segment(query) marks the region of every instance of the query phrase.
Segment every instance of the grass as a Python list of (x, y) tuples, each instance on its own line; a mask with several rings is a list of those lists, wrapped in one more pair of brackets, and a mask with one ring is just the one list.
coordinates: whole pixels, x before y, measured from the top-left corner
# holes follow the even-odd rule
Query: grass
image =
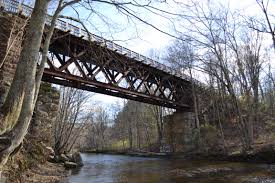
[(117, 150), (121, 149), (125, 149), (130, 147), (129, 141), (127, 140), (122, 140), (118, 141), (114, 143), (111, 145), (112, 149), (117, 149)]

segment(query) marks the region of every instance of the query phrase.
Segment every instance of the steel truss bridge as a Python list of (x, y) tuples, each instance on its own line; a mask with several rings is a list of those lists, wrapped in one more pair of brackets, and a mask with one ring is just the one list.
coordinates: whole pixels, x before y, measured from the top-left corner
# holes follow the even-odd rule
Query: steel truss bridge
[[(142, 102), (171, 108), (185, 110), (191, 110), (193, 102), (191, 92), (191, 82), (190, 78), (176, 71), (169, 67), (119, 45), (113, 42), (88, 32), (83, 29), (62, 20), (57, 20), (56, 27), (50, 47), (47, 63), (43, 76), (43, 81), (61, 85), (68, 86), (85, 90)], [(0, 5), (4, 11), (14, 14), (19, 14), (24, 17), (30, 16), (32, 11), (31, 7), (20, 3), (14, 0), (0, 0)], [(48, 16), (46, 25), (50, 23), (51, 17)]]

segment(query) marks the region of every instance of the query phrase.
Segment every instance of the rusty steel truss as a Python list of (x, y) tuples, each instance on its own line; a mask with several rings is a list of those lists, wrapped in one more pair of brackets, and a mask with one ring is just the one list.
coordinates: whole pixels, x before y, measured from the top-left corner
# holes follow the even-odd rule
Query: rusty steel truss
[[(193, 104), (191, 92), (191, 83), (189, 78), (179, 72), (172, 69), (151, 59), (137, 53), (108, 40), (90, 33), (78, 27), (61, 20), (57, 20), (56, 27), (50, 47), (47, 63), (42, 80), (48, 82), (61, 85), (68, 86), (85, 90), (109, 95), (133, 100), (151, 104), (163, 106), (176, 109), (187, 110), (191, 110)], [(21, 4), (17, 1), (13, 0), (0, 0), (0, 5), (7, 12), (15, 14), (20, 14), (26, 17), (31, 15), (32, 9), (31, 7)], [(49, 24), (51, 17), (48, 15), (46, 24)]]
[(56, 30), (54, 37), (59, 37), (53, 41), (50, 47), (47, 65), (44, 72), (43, 81), (90, 91), (109, 95), (157, 105), (159, 105), (171, 108), (188, 110), (192, 104), (192, 100), (190, 86), (190, 82), (181, 78), (172, 75), (159, 69), (153, 67), (142, 62), (138, 62), (133, 58), (129, 58), (125, 55), (118, 53), (103, 46), (96, 42), (91, 42), (59, 30)]

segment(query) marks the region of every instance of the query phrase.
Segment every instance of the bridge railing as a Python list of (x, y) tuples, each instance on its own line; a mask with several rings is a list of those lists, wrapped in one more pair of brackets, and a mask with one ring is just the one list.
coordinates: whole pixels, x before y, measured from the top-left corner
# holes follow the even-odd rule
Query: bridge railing
[[(126, 56), (130, 58), (134, 59), (143, 63), (164, 71), (170, 74), (175, 76), (186, 80), (191, 81), (191, 78), (187, 75), (186, 75), (181, 72), (170, 67), (145, 56), (135, 52), (111, 41), (103, 38), (103, 37), (88, 32), (82, 28), (78, 27), (63, 20), (58, 19), (56, 22), (55, 28), (56, 28), (63, 31), (70, 31), (71, 34), (78, 37), (81, 37), (86, 40), (92, 39), (92, 41), (98, 42), (100, 46), (106, 47), (111, 50)], [(18, 1), (14, 0), (0, 0), (0, 7), (3, 7), (5, 11), (18, 14), (21, 14), (27, 17), (31, 15), (33, 8), (27, 5), (19, 3)], [(193, 78), (192, 80), (198, 85), (203, 86), (204, 88), (203, 83), (202, 83), (197, 80)], [(49, 14), (48, 16), (45, 23), (49, 25), (51, 21), (51, 17)]]

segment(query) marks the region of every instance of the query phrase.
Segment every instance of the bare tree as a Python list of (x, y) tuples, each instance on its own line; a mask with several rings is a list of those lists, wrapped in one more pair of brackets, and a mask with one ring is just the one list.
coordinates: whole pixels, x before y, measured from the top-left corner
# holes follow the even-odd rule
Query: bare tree
[(249, 17), (247, 23), (248, 21), (248, 25), (250, 28), (259, 32), (266, 33), (270, 35), (272, 40), (274, 50), (275, 52), (275, 32), (273, 18), (274, 15), (270, 14), (269, 11), (269, 5), (270, 1), (268, 0), (256, 0), (256, 2), (261, 10), (263, 14), (264, 17), (265, 18), (261, 19), (254, 17)]
[(196, 127), (199, 131), (200, 126), (198, 106), (198, 100), (195, 81), (193, 74), (196, 62), (193, 48), (191, 42), (179, 40), (176, 40), (173, 44), (173, 45), (168, 48), (167, 59), (166, 57), (167, 62), (171, 64), (173, 68), (180, 71), (184, 77), (186, 71), (188, 72), (187, 73), (190, 78), (191, 85), (191, 89), (194, 105), (194, 109), (196, 120)]
[(95, 118), (97, 125), (96, 124), (97, 130), (97, 131), (101, 144), (100, 142), (101, 148), (102, 149), (104, 149), (106, 145), (106, 134), (105, 134), (108, 127), (108, 119), (109, 121), (107, 111), (103, 110), (105, 109), (99, 108), (96, 114)]
[(157, 130), (158, 137), (159, 151), (162, 145), (163, 136), (164, 128), (164, 111), (163, 107), (159, 106), (151, 106), (152, 113), (155, 119)]
[(108, 129), (112, 127), (110, 126), (109, 122), (111, 121), (107, 112), (107, 110), (106, 110), (101, 107), (95, 107), (93, 110), (93, 115), (94, 117), (92, 122), (88, 124), (87, 132), (88, 130), (88, 132), (86, 137), (88, 146), (87, 148), (91, 150), (91, 149), (100, 150), (105, 150), (107, 149), (109, 144), (108, 142), (112, 141), (110, 135), (109, 133), (108, 135)]
[(73, 145), (89, 120), (90, 116), (90, 111), (86, 111), (88, 96), (87, 92), (71, 88), (62, 87), (61, 92), (61, 99), (59, 109), (59, 113), (57, 117), (55, 122), (54, 135), (55, 142), (54, 149), (57, 154), (59, 154), (65, 151), (70, 151)]
[[(257, 113), (259, 82), (260, 71), (262, 67), (261, 54), (261, 35), (255, 33), (255, 32), (247, 30), (241, 21), (234, 18), (238, 13), (229, 11), (230, 9), (219, 4), (216, 5), (209, 2), (205, 4), (193, 0), (189, 6), (184, 5), (182, 9), (189, 9), (191, 13), (189, 19), (185, 18), (183, 21), (183, 26), (186, 32), (181, 32), (182, 39), (187, 40), (193, 46), (194, 50), (193, 58), (201, 63), (192, 68), (208, 74), (211, 78), (212, 85), (220, 91), (222, 99), (230, 97), (231, 108), (234, 116), (237, 116), (238, 126), (240, 133), (243, 146), (244, 149), (249, 149), (253, 143), (253, 126), (256, 116), (251, 117), (251, 114)], [(244, 97), (246, 102), (240, 101), (240, 97)], [(184, 54), (183, 59), (188, 60)], [(210, 104), (214, 104), (216, 102), (210, 102)], [(253, 40), (252, 37), (257, 39)]]

